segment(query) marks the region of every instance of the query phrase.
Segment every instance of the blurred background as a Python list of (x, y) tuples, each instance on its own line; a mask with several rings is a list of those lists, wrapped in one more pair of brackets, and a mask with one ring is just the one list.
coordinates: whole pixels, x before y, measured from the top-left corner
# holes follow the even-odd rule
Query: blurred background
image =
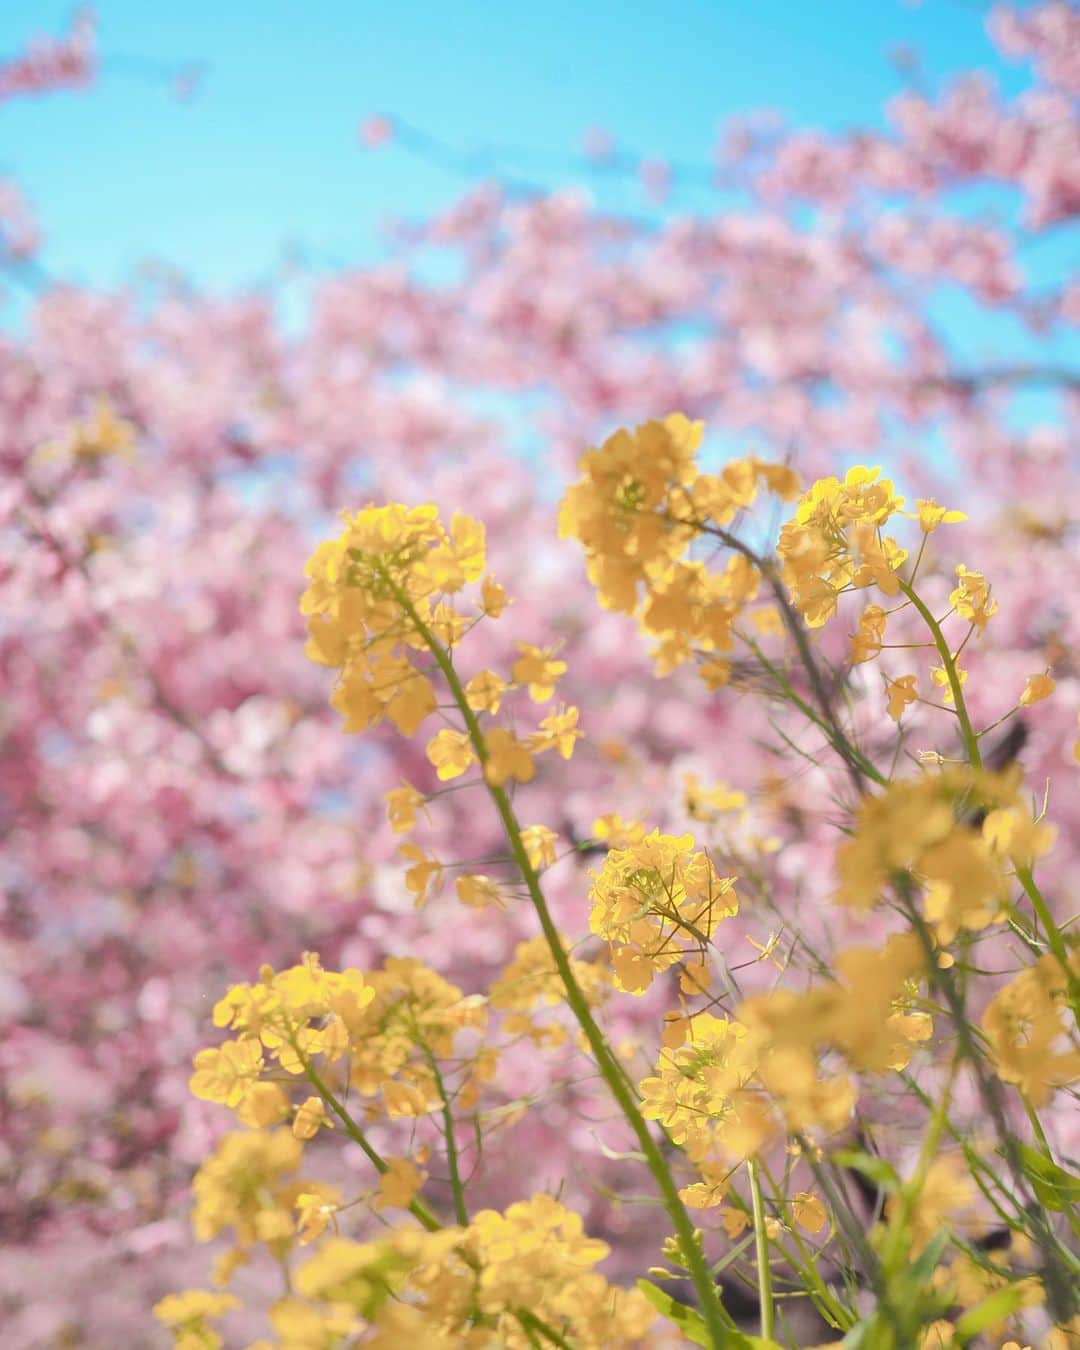
[[(608, 811), (700, 837), (760, 888), (727, 937), (750, 990), (776, 974), (752, 945), (797, 930), (824, 953), (852, 935), (827, 909), (835, 834), (829, 808), (844, 779), (818, 742), (738, 681), (712, 695), (687, 670), (660, 682), (631, 622), (597, 608), (577, 552), (556, 538), (554, 505), (583, 451), (618, 427), (680, 409), (707, 422), (706, 462), (754, 453), (812, 476), (883, 462), (910, 499), (933, 495), (970, 515), (924, 563), (930, 595), (946, 597), (956, 561), (987, 568), (1001, 614), (967, 655), (973, 712), (986, 725), (1014, 706), (1028, 675), (1053, 670), (1055, 696), (1024, 713), (1028, 782), (1054, 781), (1059, 846), (1043, 866), (1063, 916), (1076, 909), (1080, 831), (1073, 751), (1080, 708), (1077, 418), (1080, 11), (1066, 2), (992, 7), (964, 0), (545, 4), (148, 4), (107, 0), (89, 10), (8, 0), (0, 9), (0, 1235), (0, 1322), (12, 1347), (164, 1345), (148, 1308), (171, 1288), (206, 1285), (229, 1236), (196, 1245), (188, 1225), (192, 1175), (229, 1123), (186, 1089), (192, 1053), (214, 1038), (208, 1013), (227, 985), (316, 949), (327, 966), (377, 967), (389, 953), (425, 958), (468, 993), (483, 989), (533, 931), (526, 912), (474, 923), (445, 884), (415, 908), (382, 795), (405, 780), (435, 786), (422, 748), (385, 727), (350, 739), (329, 707), (330, 674), (305, 660), (298, 604), (306, 558), (343, 510), (372, 499), (431, 500), (486, 520), (491, 567), (518, 601), (491, 635), (478, 630), (475, 661), (502, 669), (520, 641), (561, 643), (569, 669), (559, 695), (580, 706), (588, 737), (570, 765), (552, 762), (520, 796), (523, 816), (580, 841)], [(611, 1191), (628, 1184), (609, 1157), (625, 1143), (568, 1050), (506, 1062), (484, 1110), (523, 1109), (486, 1150), (478, 1183), (488, 1204), (557, 1185), (612, 1248), (613, 1279), (650, 1260), (652, 1213)], [(442, 799), (420, 842), (443, 861), (490, 856), (499, 834), (465, 793)], [(893, 752), (877, 665), (845, 685), (853, 727), (871, 754)], [(610, 1010), (609, 1031), (648, 1064), (670, 992)], [(236, 1277), (254, 1314), (226, 1327), (229, 1347), (263, 1334), (280, 1272), (255, 1258)], [(587, 876), (569, 857), (549, 874), (557, 920), (576, 938), (587, 930)], [(905, 724), (902, 755), (954, 749), (952, 721), (918, 706)], [(370, 1179), (331, 1142), (315, 1165), (361, 1196)], [(1075, 1115), (1047, 1110), (1046, 1127), (1062, 1151), (1077, 1150)], [(822, 654), (840, 665), (851, 628), (839, 620), (822, 637)], [(882, 1101), (879, 1123), (901, 1156), (908, 1137)], [(392, 1151), (394, 1126), (381, 1121), (373, 1136)], [(702, 809), (700, 784), (728, 805)], [(778, 733), (805, 753), (793, 767)]]
[[(326, 271), (385, 259), (389, 223), (423, 219), (448, 206), (468, 183), (500, 178), (524, 189), (580, 185), (611, 207), (658, 220), (679, 211), (713, 211), (740, 198), (718, 192), (717, 149), (727, 123), (737, 117), (765, 130), (793, 127), (831, 133), (889, 128), (889, 104), (903, 88), (933, 90), (976, 68), (1012, 97), (1030, 83), (1025, 65), (993, 43), (985, 21), (991, 9), (978, 3), (834, 0), (820, 6), (768, 0), (752, 6), (693, 0), (671, 6), (566, 3), (496, 15), (487, 4), (411, 4), (401, 13), (373, 4), (193, 4), (167, 15), (130, 0), (108, 0), (94, 8), (98, 30), (92, 98), (78, 90), (5, 103), (2, 165), (23, 184), (42, 221), (41, 266), (58, 279), (110, 288), (142, 279), (148, 264), (175, 270), (194, 285), (224, 290), (279, 285), (299, 270)], [(0, 51), (17, 53), (32, 32), (62, 34), (72, 15), (69, 4), (13, 0), (0, 15)], [(964, 210), (974, 218), (1001, 203), (992, 186), (967, 183)], [(1027, 264), (1049, 274), (1069, 255), (1048, 241)]]

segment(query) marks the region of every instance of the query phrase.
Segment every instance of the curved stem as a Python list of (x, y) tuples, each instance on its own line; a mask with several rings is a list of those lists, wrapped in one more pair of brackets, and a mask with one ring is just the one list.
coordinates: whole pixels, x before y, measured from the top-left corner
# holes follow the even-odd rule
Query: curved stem
[(956, 662), (940, 625), (910, 584), (898, 579), (899, 589), (913, 605), (931, 633), (948, 680), (969, 763), (978, 771), (983, 767), (979, 743), (968, 713)]
[(765, 654), (758, 643), (743, 634), (742, 639), (754, 654), (759, 663), (776, 683), (786, 697), (803, 715), (823, 732), (833, 747), (849, 765), (854, 765), (860, 772), (880, 786), (885, 786), (890, 781), (872, 762), (837, 729), (836, 725), (827, 722), (800, 696), (780, 669)]
[(804, 623), (792, 604), (772, 561), (759, 555), (735, 535), (724, 529), (696, 519), (686, 520), (668, 516), (672, 523), (686, 525), (715, 538), (745, 558), (764, 579), (779, 607), (783, 621), (794, 642), (829, 735), (830, 742), (847, 765), (855, 789), (861, 794), (864, 790), (862, 780), (866, 770), (859, 753), (852, 747), (839, 723), (832, 705), (832, 700), (811, 647)]
[(1034, 878), (1033, 872), (1029, 866), (1016, 865), (1015, 870), (1017, 878), (1031, 902), (1034, 913), (1042, 925), (1051, 951), (1064, 973), (1067, 983), (1069, 1003), (1075, 1021), (1080, 1025), (1080, 979), (1072, 968), (1064, 935), (1055, 920)]
[(536, 1331), (550, 1343), (558, 1347), (562, 1350), (573, 1350), (572, 1345), (558, 1332), (548, 1324), (544, 1322), (528, 1309), (517, 1309), (514, 1313), (528, 1336), (531, 1331)]
[(765, 1218), (756, 1160), (750, 1157), (746, 1164), (751, 1200), (754, 1227), (760, 1310), (760, 1329), (762, 1338), (769, 1341), (773, 1337), (775, 1317), (767, 1234), (765, 1228)]
[[(631, 1128), (649, 1167), (677, 1236), (698, 1296), (701, 1312), (714, 1347), (728, 1346), (735, 1323), (724, 1309), (696, 1233), (662, 1153), (640, 1110), (622, 1071), (601, 1030), (576, 979), (521, 836), (521, 830), (506, 790), (484, 777), (485, 784), (503, 826), (515, 862), (524, 881), (570, 1007), (588, 1043), (597, 1066), (611, 1094)], [(475, 754), (482, 768), (488, 763), (489, 755), (484, 735), (448, 653), (428, 627), (405, 592), (388, 578), (397, 600), (436, 661), (463, 718)]]
[[(294, 1043), (293, 1047), (302, 1063), (305, 1075), (322, 1098), (338, 1118), (348, 1136), (361, 1148), (380, 1176), (388, 1172), (388, 1164), (370, 1143), (364, 1133), (309, 1060)], [(428, 1232), (439, 1231), (443, 1226), (422, 1201), (415, 1199), (406, 1207)]]
[(437, 1061), (431, 1051), (426, 1051), (426, 1057), (435, 1080), (440, 1097), (450, 1181), (453, 1197), (456, 1222), (463, 1227), (468, 1227), (469, 1219), (460, 1172), (454, 1120), (444, 1083)]

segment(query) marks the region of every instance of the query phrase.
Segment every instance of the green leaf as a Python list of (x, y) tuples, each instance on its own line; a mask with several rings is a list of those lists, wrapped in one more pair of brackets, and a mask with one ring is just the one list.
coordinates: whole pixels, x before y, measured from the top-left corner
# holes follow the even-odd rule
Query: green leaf
[(1031, 1180), (1037, 1198), (1045, 1208), (1058, 1212), (1080, 1204), (1080, 1178), (1060, 1167), (1044, 1153), (1025, 1143), (1018, 1143), (1026, 1172)]
[(1008, 1317), (1023, 1305), (1027, 1291), (1019, 1284), (1012, 1284), (998, 1290), (959, 1318), (954, 1327), (954, 1341), (959, 1346), (965, 1346), (976, 1336), (988, 1327)]
[(697, 1310), (681, 1303), (663, 1290), (644, 1278), (637, 1280), (637, 1287), (657, 1310), (676, 1325), (687, 1339), (694, 1344), (706, 1347), (710, 1347), (710, 1338), (703, 1319)]
[(882, 1350), (885, 1346), (891, 1350), (896, 1343), (882, 1321), (879, 1313), (875, 1312), (868, 1318), (859, 1323), (848, 1331), (842, 1343), (844, 1350)]
[(909, 1267), (903, 1282), (910, 1287), (916, 1296), (924, 1291), (940, 1262), (941, 1257), (952, 1239), (952, 1235), (946, 1230), (941, 1230), (933, 1237), (918, 1257)]
[(839, 1165), (856, 1171), (887, 1192), (894, 1193), (899, 1190), (901, 1183), (898, 1175), (890, 1163), (881, 1157), (857, 1150), (840, 1150), (833, 1155), (833, 1161)]
[(722, 1258), (711, 1267), (711, 1273), (716, 1276), (735, 1260), (755, 1241), (755, 1236), (753, 1232), (739, 1242)]
[[(713, 1343), (701, 1315), (697, 1310), (679, 1302), (659, 1287), (644, 1279), (639, 1279), (636, 1286), (660, 1313), (674, 1323), (686, 1338), (695, 1345), (712, 1348)], [(784, 1350), (777, 1342), (749, 1335), (734, 1330), (726, 1333), (717, 1350)]]

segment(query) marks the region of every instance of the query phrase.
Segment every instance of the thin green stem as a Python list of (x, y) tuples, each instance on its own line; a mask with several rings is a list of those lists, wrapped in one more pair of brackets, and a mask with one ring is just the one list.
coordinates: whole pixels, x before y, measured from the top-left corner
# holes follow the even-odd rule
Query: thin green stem
[(1031, 902), (1034, 913), (1043, 927), (1050, 950), (1063, 970), (1067, 983), (1070, 1007), (1075, 1021), (1080, 1025), (1080, 979), (1072, 968), (1064, 935), (1058, 926), (1034, 878), (1033, 872), (1029, 866), (1016, 865), (1015, 870), (1017, 878)]
[[(728, 1346), (736, 1323), (724, 1309), (693, 1225), (661, 1151), (637, 1105), (636, 1099), (578, 984), (521, 837), (521, 828), (505, 789), (489, 781), (485, 773), (485, 784), (501, 821), (516, 864), (521, 873), (571, 1009), (584, 1034), (601, 1075), (634, 1134), (659, 1191), (678, 1238), (698, 1297), (701, 1313), (714, 1347)], [(428, 627), (405, 592), (388, 578), (396, 598), (435, 660), (459, 708), (480, 767), (486, 768), (489, 758), (485, 737), (448, 653)]]
[[(293, 1047), (302, 1063), (305, 1076), (337, 1117), (348, 1136), (361, 1148), (380, 1176), (385, 1175), (389, 1168), (384, 1158), (377, 1152), (341, 1102), (323, 1079), (309, 1059), (302, 1053), (294, 1042)], [(406, 1207), (428, 1232), (439, 1231), (443, 1226), (422, 1201), (414, 1198)]]
[(557, 1331), (529, 1310), (525, 1309), (516, 1309), (515, 1315), (528, 1336), (532, 1339), (530, 1333), (535, 1330), (550, 1343), (558, 1347), (562, 1350), (573, 1350), (573, 1346)]
[(782, 691), (784, 695), (801, 713), (824, 733), (832, 746), (849, 765), (853, 765), (863, 774), (879, 785), (886, 785), (888, 780), (866, 756), (846, 738), (836, 724), (827, 722), (800, 696), (780, 669), (763, 652), (760, 645), (746, 635), (742, 635), (742, 639), (753, 652), (756, 658)]
[(806, 628), (799, 613), (793, 606), (772, 560), (761, 556), (729, 531), (700, 520), (682, 520), (668, 515), (672, 523), (686, 525), (715, 538), (745, 558), (766, 582), (779, 607), (784, 624), (794, 642), (832, 744), (846, 764), (856, 791), (861, 794), (863, 790), (862, 778), (866, 770), (844, 733), (837, 719), (830, 694), (812, 650)]
[(898, 584), (901, 591), (911, 602), (930, 631), (947, 677), (968, 759), (972, 767), (979, 770), (983, 767), (978, 738), (972, 725), (967, 709), (957, 665), (941, 626), (910, 584), (898, 579)]
[(886, 1281), (895, 1279), (910, 1262), (910, 1225), (947, 1126), (953, 1090), (962, 1060), (962, 1053), (958, 1050), (954, 1055), (943, 1092), (931, 1114), (914, 1173), (909, 1181), (901, 1190), (898, 1203), (893, 1211), (884, 1245), (883, 1262)]
[(425, 1055), (436, 1082), (440, 1098), (450, 1182), (453, 1198), (456, 1222), (465, 1228), (470, 1223), (460, 1171), (454, 1119), (443, 1078), (434, 1055), (425, 1049)]
[[(835, 1327), (846, 1331), (855, 1325), (857, 1318), (840, 1304), (818, 1270), (814, 1256), (797, 1230), (797, 1224), (791, 1224), (789, 1231), (798, 1251), (798, 1260), (785, 1245), (782, 1249), (790, 1262), (810, 1289), (811, 1296), (827, 1321), (831, 1319)], [(781, 1190), (765, 1159), (761, 1157), (758, 1162), (772, 1189), (773, 1195), (778, 1202), (782, 1202)]]
[(769, 1340), (773, 1337), (775, 1321), (775, 1311), (773, 1298), (772, 1279), (764, 1210), (756, 1160), (751, 1158), (746, 1161), (747, 1176), (749, 1184), (754, 1227), (760, 1313), (760, 1331), (763, 1339)]
[(905, 880), (900, 879), (898, 887), (902, 900), (901, 910), (922, 944), (930, 984), (943, 996), (950, 1013), (960, 1055), (970, 1064), (984, 1108), (994, 1125), (1001, 1151), (1019, 1196), (1024, 1197), (1030, 1233), (1044, 1259), (1043, 1278), (1051, 1311), (1064, 1322), (1075, 1313), (1078, 1300), (1075, 1285), (1062, 1270), (1062, 1245), (1033, 1193), (1015, 1135), (1008, 1122), (999, 1081), (987, 1068), (968, 1015), (964, 990), (954, 982), (952, 971), (937, 966), (935, 945), (927, 924), (914, 905)]

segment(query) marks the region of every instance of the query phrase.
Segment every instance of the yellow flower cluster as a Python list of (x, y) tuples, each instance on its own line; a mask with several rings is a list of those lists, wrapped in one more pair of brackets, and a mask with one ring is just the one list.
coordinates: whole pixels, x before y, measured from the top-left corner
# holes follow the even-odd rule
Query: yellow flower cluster
[(196, 1289), (190, 1289), (164, 1297), (153, 1308), (154, 1317), (173, 1332), (174, 1344), (182, 1350), (217, 1350), (224, 1345), (223, 1337), (210, 1324), (241, 1305), (235, 1296), (223, 1293)]
[[(932, 1034), (932, 1018), (914, 1007), (916, 986), (925, 969), (925, 957), (917, 936), (909, 932), (891, 936), (882, 948), (856, 947), (840, 951), (833, 960), (835, 979), (816, 983), (803, 993), (780, 989), (747, 1000), (740, 1006), (738, 1016), (757, 1037), (761, 1057), (763, 1082), (785, 1102), (792, 1097), (792, 1083), (811, 1074), (812, 1060), (801, 1052), (829, 1048), (839, 1051), (853, 1068), (870, 1073), (904, 1069), (910, 1061), (911, 1045), (928, 1040)], [(798, 1052), (801, 1062), (798, 1067), (791, 1052)]]
[(702, 1012), (685, 1023), (686, 1042), (660, 1051), (655, 1075), (643, 1079), (638, 1086), (644, 1100), (643, 1114), (662, 1123), (675, 1143), (686, 1146), (687, 1156), (696, 1161), (706, 1158), (719, 1141), (729, 1153), (739, 1152), (737, 1141), (743, 1122), (738, 1106), (746, 1107), (748, 1099), (742, 1090), (757, 1071), (757, 1052), (742, 1023)]
[[(836, 851), (837, 903), (859, 910), (870, 910), (882, 901), (889, 884), (908, 873), (924, 890), (923, 912), (941, 944), (950, 943), (960, 930), (978, 930), (1005, 918), (1008, 912), (1010, 863), (1027, 865), (1052, 847), (1054, 829), (1035, 820), (1020, 798), (1020, 774), (1016, 767), (996, 774), (955, 766), (889, 785), (880, 795), (864, 798), (856, 812), (854, 834)], [(980, 826), (969, 823), (973, 812), (984, 813)]]
[[(1015, 1084), (1034, 1106), (1044, 1105), (1056, 1088), (1069, 1085), (1080, 1078), (1080, 1047), (1067, 1030), (1067, 974), (1054, 956), (1048, 954), (1021, 972), (993, 997), (982, 1018), (982, 1026), (991, 1047), (996, 1072), (1003, 1081)], [(1080, 973), (1080, 957), (1072, 957), (1073, 974)]]
[[(345, 519), (345, 528), (336, 539), (321, 543), (305, 568), (310, 581), (301, 601), (301, 611), (309, 618), (307, 654), (315, 662), (342, 669), (332, 702), (344, 718), (346, 731), (363, 731), (387, 716), (402, 734), (411, 736), (436, 706), (435, 691), (424, 670), (416, 664), (416, 653), (422, 646), (414, 625), (417, 618), (438, 633), (448, 648), (457, 644), (465, 623), (445, 604), (434, 602), (437, 596), (458, 591), (484, 574), (485, 538), (483, 525), (467, 516), (455, 515), (448, 530), (441, 524), (435, 506), (408, 507), (393, 504), (381, 507), (370, 505)], [(505, 602), (500, 589), (489, 578), (485, 588), (485, 613)]]
[[(308, 953), (301, 964), (278, 973), (264, 967), (260, 983), (233, 985), (214, 1009), (214, 1024), (238, 1031), (238, 1038), (197, 1053), (190, 1085), (195, 1096), (232, 1107), (245, 1125), (269, 1127), (293, 1116), (293, 1133), (299, 1138), (312, 1138), (326, 1118), (322, 1098), (315, 1096), (294, 1107), (281, 1082), (265, 1080), (270, 1071), (302, 1077), (318, 1056), (331, 1065), (347, 1056), (349, 1085), (368, 1098), (378, 1097), (387, 1117), (420, 1116), (438, 1109), (443, 1101), (430, 1065), (431, 1057), (452, 1055), (460, 1031), (483, 1032), (487, 1017), (485, 998), (468, 996), (417, 960), (390, 957), (382, 970), (366, 976), (355, 970), (336, 973), (323, 971), (316, 955)], [(489, 1072), (488, 1057), (479, 1049), (472, 1060), (462, 1059), (481, 1078)], [(464, 1083), (465, 1098), (475, 1094), (475, 1084)]]
[(794, 604), (810, 627), (820, 627), (836, 612), (838, 596), (844, 591), (874, 584), (889, 597), (899, 593), (895, 572), (908, 555), (881, 528), (902, 509), (905, 499), (896, 496), (890, 480), (879, 478), (880, 469), (855, 466), (840, 480), (832, 476), (816, 481), (800, 500), (794, 517), (782, 527), (777, 548), (781, 563), (781, 575), (788, 587)]
[[(307, 654), (316, 662), (341, 669), (331, 702), (342, 715), (347, 732), (363, 732), (387, 717), (402, 735), (412, 736), (438, 705), (433, 677), (441, 664), (447, 676), (446, 658), (478, 619), (499, 616), (509, 602), (501, 586), (484, 574), (486, 555), (484, 526), (470, 517), (455, 513), (447, 529), (432, 504), (415, 508), (393, 503), (382, 507), (371, 505), (344, 519), (345, 527), (337, 538), (320, 544), (306, 566), (309, 582), (300, 606), (308, 620)], [(486, 780), (499, 788), (508, 782), (530, 782), (536, 773), (534, 756), (553, 749), (568, 760), (580, 736), (577, 708), (560, 705), (546, 714), (535, 731), (521, 739), (509, 725), (490, 728), (480, 748), (473, 726), (441, 728), (427, 743), (427, 756), (441, 782), (456, 779), (481, 759)], [(496, 714), (508, 693), (524, 687), (533, 703), (547, 703), (567, 666), (554, 651), (520, 641), (508, 680), (488, 668), (475, 674), (462, 689), (465, 714)], [(426, 798), (409, 784), (387, 794), (388, 813), (394, 832), (409, 833)], [(468, 616), (452, 606), (446, 598), (481, 580), (479, 596)], [(428, 887), (414, 887), (421, 904)], [(469, 892), (465, 903), (475, 903), (475, 892)]]
[(428, 1233), (397, 1229), (378, 1242), (360, 1243), (330, 1239), (296, 1272), (293, 1296), (279, 1304), (272, 1315), (277, 1331), (306, 1324), (324, 1337), (303, 1342), (317, 1347), (337, 1345), (334, 1336), (364, 1331), (364, 1344), (387, 1348), (404, 1345), (519, 1350), (545, 1342), (544, 1327), (583, 1350), (639, 1344), (656, 1315), (641, 1294), (611, 1286), (594, 1268), (608, 1253), (607, 1244), (585, 1236), (580, 1218), (548, 1195), (538, 1194), (501, 1212), (479, 1211), (469, 1225)]
[[(923, 958), (916, 937), (907, 933), (890, 939), (883, 949), (848, 948), (836, 957), (837, 980), (813, 986), (802, 994), (782, 989), (745, 1000), (732, 1020), (703, 1012), (670, 1023), (683, 1040), (661, 1050), (655, 1075), (640, 1082), (646, 1117), (658, 1119), (710, 1182), (713, 1158), (742, 1159), (754, 1153), (778, 1130), (769, 1103), (780, 1109), (783, 1134), (815, 1129), (832, 1132), (847, 1124), (857, 1095), (850, 1075), (823, 1073), (818, 1055), (827, 1049), (840, 1052), (852, 1068), (866, 1072), (903, 1069), (909, 1062), (912, 1044), (930, 1039), (933, 1020), (911, 1006)], [(719, 1204), (724, 1188), (698, 1184), (707, 1194), (694, 1196), (698, 1204)]]
[(296, 1204), (298, 1197), (311, 1191), (313, 1184), (296, 1176), (303, 1157), (303, 1143), (286, 1128), (271, 1130), (245, 1130), (227, 1134), (197, 1171), (193, 1184), (195, 1203), (192, 1220), (196, 1238), (206, 1242), (231, 1228), (241, 1253), (257, 1243), (264, 1243), (281, 1256), (290, 1249), (296, 1234)]
[(686, 555), (700, 534), (728, 526), (739, 512), (753, 504), (761, 487), (788, 499), (798, 494), (798, 479), (787, 467), (748, 459), (731, 462), (718, 476), (701, 473), (695, 460), (704, 426), (677, 413), (630, 430), (618, 430), (599, 448), (588, 451), (580, 460), (581, 479), (567, 490), (559, 514), (559, 534), (576, 538), (584, 546), (589, 574), (603, 606), (638, 616), (644, 631), (659, 640), (654, 655), (661, 675), (690, 660), (696, 652), (705, 656), (701, 677), (714, 686), (724, 683), (731, 667), (721, 656), (733, 647), (733, 624), (757, 593), (760, 577), (756, 567), (743, 555), (735, 554), (720, 573)]
[[(332, 1350), (343, 1344), (524, 1349), (547, 1344), (599, 1350), (648, 1340), (658, 1307), (700, 1344), (728, 1343), (711, 1258), (685, 1207), (701, 1210), (734, 1242), (751, 1225), (763, 1313), (761, 1344), (774, 1345), (771, 1243), (831, 1325), (853, 1333), (897, 1326), (889, 1345), (968, 1342), (973, 1321), (946, 1309), (1002, 1314), (994, 1334), (1021, 1329), (1013, 1312), (1044, 1297), (1058, 1320), (1072, 1314), (1054, 1269), (1056, 1236), (1031, 1205), (1015, 1212), (1046, 1258), (1045, 1279), (1027, 1281), (961, 1242), (914, 1289), (909, 1258), (976, 1220), (980, 1194), (1027, 1181), (1049, 1208), (1064, 1200), (1064, 1171), (1051, 1157), (1035, 1112), (1080, 1074), (1080, 1049), (1071, 1027), (1080, 967), (1030, 871), (1055, 835), (1022, 797), (1020, 769), (985, 772), (945, 624), (953, 615), (978, 633), (998, 609), (984, 574), (958, 565), (946, 616), (936, 619), (913, 587), (930, 533), (964, 515), (923, 499), (910, 512), (879, 469), (860, 466), (802, 489), (789, 469), (746, 458), (711, 476), (697, 466), (702, 427), (678, 414), (617, 433), (586, 455), (560, 510), (560, 532), (579, 538), (603, 605), (637, 616), (662, 674), (694, 658), (711, 688), (728, 680), (734, 640), (744, 640), (763, 680), (819, 728), (852, 771), (861, 795), (836, 853), (836, 903), (864, 914), (889, 901), (909, 925), (878, 945), (840, 949), (806, 987), (779, 987), (743, 1000), (711, 993), (709, 951), (723, 919), (739, 912), (735, 883), (689, 835), (673, 836), (609, 814), (592, 827), (608, 852), (590, 884), (589, 932), (607, 946), (588, 960), (556, 928), (539, 876), (559, 860), (559, 837), (545, 824), (521, 826), (508, 785), (530, 783), (544, 751), (570, 758), (580, 735), (577, 709), (552, 701), (567, 667), (558, 647), (521, 642), (502, 668), (465, 671), (457, 650), (472, 626), (509, 603), (486, 569), (484, 527), (465, 515), (443, 524), (434, 506), (366, 506), (311, 557), (304, 600), (311, 658), (341, 671), (332, 699), (351, 732), (388, 720), (407, 736), (441, 706), (441, 725), (426, 742), (427, 760), (440, 783), (477, 769), (500, 818), (517, 871), (456, 871), (456, 896), (468, 910), (499, 912), (512, 894), (529, 896), (544, 935), (524, 940), (485, 994), (468, 995), (418, 960), (390, 957), (379, 972), (323, 971), (317, 956), (230, 989), (213, 1011), (228, 1039), (195, 1055), (192, 1092), (231, 1109), (245, 1129), (225, 1136), (195, 1177), (194, 1229), (200, 1239), (234, 1236), (215, 1276), (222, 1285), (260, 1243), (283, 1268), (287, 1293), (269, 1311), (279, 1347)], [(663, 1256), (693, 1281), (696, 1309), (643, 1282), (644, 1293), (612, 1287), (596, 1269), (609, 1250), (548, 1194), (471, 1215), (461, 1139), (480, 1156), (484, 1125), (517, 1118), (522, 1099), (488, 1110), (500, 1047), (487, 1033), (491, 1011), (505, 1036), (552, 1049), (575, 1037), (630, 1127), (672, 1225)], [(955, 714), (968, 765), (922, 751), (923, 773), (892, 783), (844, 729), (803, 630), (827, 624), (845, 593), (872, 587), (920, 614), (941, 664), (928, 673)], [(792, 1192), (793, 1163), (777, 1183), (762, 1149), (782, 1141), (816, 1167), (826, 1137), (850, 1125), (863, 1076), (904, 1072), (945, 1005), (952, 1067), (909, 1182), (879, 1159), (889, 1199), (868, 1243), (880, 1259), (882, 1299), (865, 1319), (846, 1282), (822, 1278), (815, 1258), (854, 1218), (841, 1193)], [(1034, 1130), (1003, 1186), (977, 1162), (950, 1114), (960, 1070), (989, 1092), (992, 1073), (1020, 1093)], [(616, 990), (642, 995), (667, 971), (678, 973), (655, 1067), (635, 1092), (626, 1070), (637, 1043), (611, 1043), (596, 1013)], [(985, 972), (939, 948), (1008, 918), (1037, 958), (995, 993), (969, 1038), (964, 1010)], [(354, 1198), (301, 1175), (305, 1144), (331, 1129), (355, 1143), (373, 1166), (373, 1185)], [(154, 1309), (184, 1350), (222, 1345), (215, 1323), (237, 1305), (231, 1296), (187, 1289)], [(797, 503), (770, 557), (746, 547), (727, 528), (764, 491)], [(707, 828), (749, 822), (746, 794), (684, 774), (685, 812)], [(409, 838), (400, 843), (405, 887), (421, 906), (456, 865)], [(405, 781), (384, 797), (391, 831), (410, 836), (436, 798)], [(855, 665), (883, 651), (891, 610), (870, 602), (858, 617), (848, 654)], [(373, 1241), (348, 1241), (339, 1218), (361, 1202), (387, 1229)], [(897, 721), (919, 697), (916, 674), (886, 678), (887, 713)], [(924, 543), (910, 569), (891, 530), (901, 516), (917, 522)], [(444, 1226), (422, 1189), (429, 1180), (446, 1185), (456, 1223)], [(1028, 707), (1054, 691), (1050, 672), (1029, 676), (1017, 706)], [(547, 705), (541, 720), (521, 732), (504, 705)], [(787, 631), (807, 679), (798, 674), (767, 642)], [(692, 1172), (682, 1190), (654, 1124)], [(694, 542), (724, 545), (729, 560), (716, 568)], [(384, 1156), (381, 1140), (410, 1135), (406, 1156)], [(733, 868), (767, 890), (752, 853)], [(1013, 897), (1023, 891), (1035, 917), (1031, 928)], [(962, 1145), (955, 1155), (939, 1150), (946, 1131)], [(739, 1198), (738, 1166), (744, 1163), (749, 1202)], [(753, 946), (770, 958), (780, 933)], [(811, 1253), (796, 1229), (822, 1236)], [(600, 747), (617, 764), (625, 746)], [(754, 836), (755, 853), (780, 846)], [(794, 967), (796, 942), (778, 969)]]
[[(507, 1035), (527, 1035), (538, 1045), (557, 1047), (567, 1040), (567, 1028), (562, 1022), (540, 1021), (533, 1015), (539, 1007), (557, 1007), (565, 1002), (565, 989), (546, 939), (537, 937), (517, 944), (513, 959), (490, 986), (488, 995), (492, 1008), (504, 1012), (502, 1027)], [(611, 972), (605, 965), (568, 956), (569, 963), (577, 984), (590, 1006), (595, 1007), (604, 1001), (611, 989)], [(564, 951), (569, 949), (565, 937), (559, 935)]]
[(108, 399), (98, 398), (92, 413), (83, 420), (74, 424), (65, 435), (42, 446), (38, 453), (41, 459), (58, 459), (92, 465), (111, 456), (133, 459), (136, 440), (136, 428), (129, 422), (118, 417)]
[(627, 847), (610, 849), (591, 889), (590, 930), (610, 944), (617, 988), (639, 995), (649, 988), (655, 975), (683, 961), (690, 951), (702, 958), (721, 920), (739, 912), (733, 877), (720, 878), (707, 854), (694, 848), (693, 836), (666, 836), (655, 831)]

